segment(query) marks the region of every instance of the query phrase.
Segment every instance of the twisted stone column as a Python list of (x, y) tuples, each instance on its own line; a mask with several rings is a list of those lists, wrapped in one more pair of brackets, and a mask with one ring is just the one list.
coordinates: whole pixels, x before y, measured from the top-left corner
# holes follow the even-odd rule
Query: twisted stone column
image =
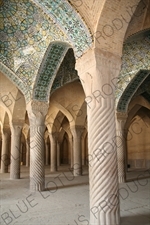
[(20, 161), (21, 145), (21, 136), (23, 124), (18, 124), (20, 123), (16, 124), (14, 123), (10, 125), (11, 129), (11, 156), (10, 173), (10, 179), (20, 179)]
[(57, 135), (55, 134), (49, 134), (50, 139), (51, 151), (51, 172), (53, 172), (57, 171)]
[(48, 110), (48, 104), (36, 101), (32, 101), (27, 107), (27, 109), (30, 125), (30, 190), (33, 191), (43, 191), (45, 188), (45, 180), (44, 161), (44, 133), (46, 128), (45, 123), (44, 125), (46, 115)]
[(119, 57), (102, 51), (98, 49), (93, 49), (83, 55), (83, 57), (79, 59), (76, 65), (86, 96), (87, 108), (88, 139), (89, 161), (89, 172), (90, 194), (90, 225), (119, 225), (119, 213), (118, 174), (117, 165), (117, 155), (115, 139), (116, 134), (115, 119), (115, 86), (114, 84), (116, 80), (112, 80), (119, 75), (120, 68), (121, 62)]
[(78, 176), (82, 175), (82, 154), (81, 143), (81, 139), (84, 128), (85, 127), (79, 126), (75, 126), (73, 127), (74, 126), (70, 127), (72, 135), (73, 135), (73, 170), (74, 176)]
[(125, 147), (124, 130), (124, 126), (127, 118), (127, 114), (125, 113), (121, 113), (117, 112), (116, 117), (117, 117), (116, 120), (116, 137), (117, 153), (118, 170), (118, 175), (119, 183), (124, 183), (126, 178), (125, 167)]
[(10, 155), (9, 151), (10, 137), (10, 129), (8, 128), (3, 128), (2, 133), (2, 143), (1, 158), (1, 173), (8, 173), (8, 167), (10, 163)]

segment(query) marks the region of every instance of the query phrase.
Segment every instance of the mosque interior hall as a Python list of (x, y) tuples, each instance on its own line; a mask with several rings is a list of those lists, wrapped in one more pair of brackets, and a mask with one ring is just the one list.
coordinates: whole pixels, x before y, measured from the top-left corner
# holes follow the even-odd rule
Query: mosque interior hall
[(10, 0), (0, 0), (0, 131), (0, 225), (150, 225), (150, 0)]

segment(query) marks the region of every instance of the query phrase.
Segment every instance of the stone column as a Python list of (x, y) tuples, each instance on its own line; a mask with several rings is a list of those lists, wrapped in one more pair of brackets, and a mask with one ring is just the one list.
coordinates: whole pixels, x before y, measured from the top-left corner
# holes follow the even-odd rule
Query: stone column
[(74, 126), (70, 127), (72, 135), (73, 135), (73, 170), (74, 176), (78, 176), (82, 175), (82, 154), (81, 143), (81, 139), (84, 128), (85, 127), (79, 126), (75, 126), (73, 127)]
[(45, 141), (45, 164), (46, 166), (49, 165), (49, 146), (47, 141)]
[(89, 168), (90, 199), (90, 225), (118, 225), (120, 217), (119, 214), (119, 195), (117, 161), (117, 153), (114, 138), (116, 133), (115, 120), (115, 82), (121, 67), (121, 61), (120, 57), (102, 51), (98, 49), (90, 50), (79, 59), (77, 60), (76, 67), (82, 83), (86, 97), (85, 99), (87, 103), (88, 132)]
[(60, 142), (57, 141), (57, 166), (60, 166), (61, 162), (60, 164)]
[(73, 145), (72, 136), (68, 136), (68, 150), (70, 153), (70, 167), (73, 168)]
[(124, 183), (126, 179), (125, 162), (125, 145), (124, 130), (124, 126), (127, 118), (127, 114), (126, 113), (122, 113), (118, 112), (116, 114), (117, 119), (116, 117), (116, 137), (117, 153), (118, 169), (118, 175), (119, 183)]
[(33, 191), (43, 191), (45, 188), (45, 179), (44, 160), (44, 133), (46, 128), (45, 123), (45, 119), (48, 109), (48, 104), (43, 102), (39, 102), (34, 100), (27, 105), (27, 109), (30, 125), (30, 190)]
[(21, 142), (20, 153), (20, 164), (23, 165), (23, 142)]
[(51, 153), (51, 172), (53, 172), (57, 171), (57, 135), (53, 133), (54, 134), (49, 134), (50, 139)]
[(10, 173), (10, 179), (20, 179), (20, 161), (21, 145), (21, 135), (22, 131), (23, 123), (18, 124), (16, 123), (12, 123), (10, 127), (11, 129), (11, 156)]
[(10, 141), (10, 129), (8, 128), (3, 128), (2, 133), (2, 143), (1, 158), (1, 173), (8, 173), (8, 168), (10, 161), (9, 145)]
[(86, 165), (86, 150), (85, 146), (86, 148), (85, 139), (87, 131), (85, 129), (82, 135), (82, 140), (81, 141), (82, 149), (81, 147), (82, 151), (82, 165)]
[(30, 161), (30, 151), (29, 140), (27, 139), (25, 140), (26, 148), (26, 167), (29, 167)]

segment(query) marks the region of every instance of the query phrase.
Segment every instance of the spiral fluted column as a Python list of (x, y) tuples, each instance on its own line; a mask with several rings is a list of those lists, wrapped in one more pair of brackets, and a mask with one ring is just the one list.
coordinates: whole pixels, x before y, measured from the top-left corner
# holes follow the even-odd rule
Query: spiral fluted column
[(44, 161), (44, 133), (46, 128), (45, 123), (44, 125), (46, 115), (48, 110), (48, 106), (46, 103), (42, 103), (37, 101), (32, 101), (28, 106), (27, 108), (30, 125), (30, 190), (33, 191), (43, 191), (45, 188), (45, 180)]
[(88, 135), (88, 143), (89, 173), (90, 195), (90, 225), (119, 225), (120, 221), (119, 205), (118, 182), (117, 155), (115, 135), (116, 137), (115, 110), (115, 84), (116, 78), (119, 74), (121, 63), (120, 57), (102, 51), (98, 49), (92, 49), (81, 57), (76, 63), (76, 67), (83, 86), (86, 97), (85, 100), (87, 103), (87, 113)]
[(51, 172), (53, 172), (57, 171), (57, 135), (52, 133), (53, 134), (49, 134), (50, 139), (51, 153)]
[(117, 112), (116, 119), (116, 139), (117, 153), (118, 169), (118, 175), (119, 183), (124, 183), (126, 178), (125, 167), (125, 145), (124, 130), (124, 126), (127, 118), (127, 114), (123, 113), (121, 113)]
[(20, 179), (20, 161), (21, 145), (21, 136), (23, 124), (17, 124), (13, 123), (15, 124), (11, 124), (11, 154), (10, 171), (10, 179)]
[(81, 143), (81, 139), (84, 128), (85, 127), (79, 126), (73, 126), (71, 127), (70, 127), (73, 138), (73, 170), (74, 176), (78, 176), (82, 175), (82, 154)]
[[(92, 187), (90, 190), (91, 219), (91, 225), (97, 225), (102, 224), (107, 225), (118, 224), (118, 216), (119, 210), (118, 206), (119, 202), (118, 196), (117, 161), (117, 157), (116, 148), (114, 142), (115, 131), (115, 127), (114, 106), (113, 108), (114, 101), (110, 99), (103, 99), (102, 97), (100, 107), (98, 105), (88, 112), (90, 115), (90, 121), (88, 121), (89, 133), (89, 146), (90, 154), (93, 158), (92, 162), (90, 162), (90, 166), (89, 170), (90, 176), (90, 186)], [(99, 210), (97, 214), (95, 214), (95, 210)]]
[(10, 137), (10, 129), (8, 128), (3, 128), (2, 133), (2, 143), (1, 158), (1, 173), (8, 173), (8, 167), (10, 163), (10, 155), (9, 151)]

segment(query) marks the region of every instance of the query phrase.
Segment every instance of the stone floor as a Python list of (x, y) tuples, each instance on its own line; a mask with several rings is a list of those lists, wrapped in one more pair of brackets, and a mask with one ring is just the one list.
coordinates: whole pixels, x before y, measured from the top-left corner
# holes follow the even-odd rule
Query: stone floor
[[(89, 190), (87, 169), (84, 168), (83, 176), (79, 177), (73, 177), (67, 166), (60, 166), (58, 173), (49, 173), (49, 167), (46, 167), (46, 183), (47, 191), (35, 193), (31, 193), (29, 190), (29, 169), (22, 165), (21, 170), (22, 171), (20, 180), (9, 180), (9, 174), (0, 174), (0, 215), (1, 213), (0, 222), (1, 225), (73, 225), (90, 225), (89, 220)], [(121, 207), (121, 225), (150, 225), (150, 179), (145, 177), (149, 175), (148, 171), (138, 171), (136, 172), (128, 172), (128, 178), (131, 179), (136, 178), (136, 180), (121, 184), (119, 188)], [(138, 178), (143, 178), (142, 180)]]

